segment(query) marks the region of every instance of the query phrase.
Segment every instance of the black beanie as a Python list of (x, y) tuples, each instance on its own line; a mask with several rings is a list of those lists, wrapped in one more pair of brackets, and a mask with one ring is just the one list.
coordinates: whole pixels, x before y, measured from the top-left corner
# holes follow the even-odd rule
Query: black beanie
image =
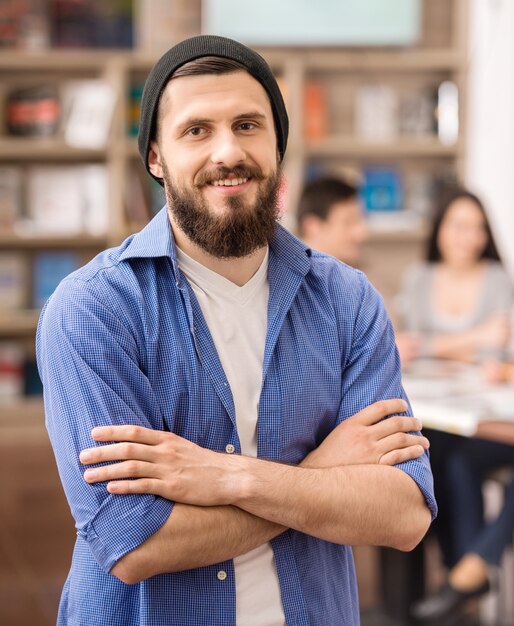
[[(163, 55), (155, 65), (146, 80), (142, 96), (138, 140), (139, 151), (148, 172), (152, 175), (148, 166), (148, 154), (151, 140), (155, 138), (156, 123), (159, 100), (162, 92), (172, 75), (179, 67), (190, 61), (207, 56), (212, 56), (230, 59), (241, 63), (246, 69), (265, 89), (269, 97), (274, 118), (278, 150), (282, 161), (286, 149), (288, 134), (288, 118), (284, 102), (276, 80), (268, 64), (257, 52), (234, 40), (218, 36), (208, 35), (200, 35), (180, 42)], [(161, 179), (154, 177), (158, 182), (162, 183)]]

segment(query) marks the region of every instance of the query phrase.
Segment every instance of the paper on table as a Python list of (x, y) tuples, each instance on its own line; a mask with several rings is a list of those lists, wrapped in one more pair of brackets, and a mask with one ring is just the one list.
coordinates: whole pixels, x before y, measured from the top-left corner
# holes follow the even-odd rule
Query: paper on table
[(435, 403), (413, 400), (411, 403), (414, 415), (422, 421), (424, 427), (432, 428), (464, 436), (473, 436), (476, 432), (481, 412), (468, 409), (461, 409), (453, 407), (443, 406), (439, 406)]

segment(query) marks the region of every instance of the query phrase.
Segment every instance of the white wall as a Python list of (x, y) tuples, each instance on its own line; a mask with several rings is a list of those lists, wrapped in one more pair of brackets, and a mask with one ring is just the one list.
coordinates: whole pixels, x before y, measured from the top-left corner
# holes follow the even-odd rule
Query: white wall
[(500, 254), (514, 280), (514, 0), (469, 0), (470, 15), (469, 34), (469, 63), (467, 113), (467, 147), (465, 184), (482, 198), (487, 207)]

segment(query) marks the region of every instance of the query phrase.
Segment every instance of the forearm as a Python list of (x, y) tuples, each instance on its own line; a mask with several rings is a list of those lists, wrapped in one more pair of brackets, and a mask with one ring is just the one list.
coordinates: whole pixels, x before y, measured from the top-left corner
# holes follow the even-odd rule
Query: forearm
[(430, 356), (443, 359), (452, 359), (466, 361), (472, 361), (479, 345), (472, 330), (468, 332), (454, 333), (449, 333), (435, 336), (431, 339), (429, 344), (430, 348)]
[(374, 465), (359, 465), (321, 469), (306, 469), (246, 459), (247, 467), (244, 472), (246, 479), (235, 504), (245, 510), (263, 518), (331, 542), (354, 545), (382, 545), (404, 550), (412, 549), (424, 535), (430, 523), (431, 516), (422, 494), (415, 482), (404, 472), (394, 467)]
[[(385, 420), (384, 416), (407, 410), (403, 400), (385, 400), (373, 404), (336, 427), (317, 449), (306, 457), (299, 468), (237, 455), (228, 455), (207, 450), (174, 434), (128, 426), (99, 428), (92, 432), (97, 441), (133, 442), (98, 446), (82, 451), (80, 460), (86, 465), (103, 464), (85, 471), (84, 477), (89, 484), (107, 481), (107, 491), (116, 494), (151, 493), (176, 502), (171, 514), (161, 529), (137, 548), (123, 557), (111, 571), (124, 582), (137, 582), (159, 573), (181, 571), (224, 561), (245, 553), (269, 541), (289, 527), (271, 514), (265, 520), (269, 508), (286, 509), (294, 509), (297, 500), (304, 511), (305, 523), (292, 516), (296, 528), (331, 541), (340, 528), (339, 506), (352, 506), (351, 499), (360, 500), (359, 490), (365, 491), (366, 485), (354, 486), (353, 475), (333, 473), (341, 464), (368, 463), (397, 463), (418, 457), (429, 444), (424, 438), (408, 433), (421, 427), (416, 419), (398, 415)], [(245, 488), (252, 475), (258, 483), (270, 484), (271, 499), (257, 500), (261, 508), (253, 510), (253, 501), (246, 504), (241, 500), (241, 487)], [(398, 470), (394, 470), (394, 477), (408, 487), (425, 509), (424, 501), (415, 483)], [(341, 542), (355, 542), (349, 526), (338, 538)], [(340, 502), (341, 484), (348, 481), (347, 502)], [(358, 542), (395, 544), (372, 536)], [(375, 510), (370, 506), (362, 515), (375, 515)], [(302, 490), (290, 497), (291, 482), (294, 489)], [(373, 482), (378, 480), (369, 471), (365, 473)], [(391, 493), (403, 497), (394, 485)], [(321, 523), (316, 518), (317, 510), (321, 511)], [(376, 515), (381, 515), (382, 508), (376, 506)], [(328, 501), (332, 490), (335, 494), (332, 502)], [(119, 461), (109, 465), (104, 464), (109, 460)], [(324, 506), (318, 508), (318, 497)], [(333, 519), (333, 527), (325, 521)], [(381, 488), (377, 498), (385, 493)], [(153, 455), (154, 463), (147, 462)]]
[(125, 582), (131, 584), (141, 581), (160, 573), (175, 572), (209, 565), (231, 559), (248, 552), (269, 541), (283, 532), (285, 528), (277, 524), (257, 517), (241, 509), (231, 506), (202, 507), (177, 503), (168, 519), (161, 529), (137, 548), (120, 559), (110, 572)]

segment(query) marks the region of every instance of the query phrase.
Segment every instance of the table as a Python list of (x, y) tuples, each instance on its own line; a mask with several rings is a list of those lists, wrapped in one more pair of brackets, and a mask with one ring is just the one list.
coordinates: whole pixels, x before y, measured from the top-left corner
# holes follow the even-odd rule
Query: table
[(403, 374), (403, 383), (415, 414), (423, 423), (424, 427), (444, 431), (463, 436), (487, 438), (514, 445), (514, 383), (488, 384), (484, 379), (482, 368), (477, 365), (430, 359), (422, 359), (413, 363)]
[[(414, 362), (403, 374), (402, 379), (415, 416), (421, 419), (424, 428), (451, 433), (458, 436), (484, 438), (514, 445), (514, 384), (489, 384), (485, 381), (481, 366), (450, 361), (423, 359)], [(424, 584), (424, 561), (423, 548), (421, 544), (411, 553), (401, 553), (391, 549), (381, 549), (382, 596), (386, 615), (398, 625), (409, 624), (409, 605), (423, 594)]]

